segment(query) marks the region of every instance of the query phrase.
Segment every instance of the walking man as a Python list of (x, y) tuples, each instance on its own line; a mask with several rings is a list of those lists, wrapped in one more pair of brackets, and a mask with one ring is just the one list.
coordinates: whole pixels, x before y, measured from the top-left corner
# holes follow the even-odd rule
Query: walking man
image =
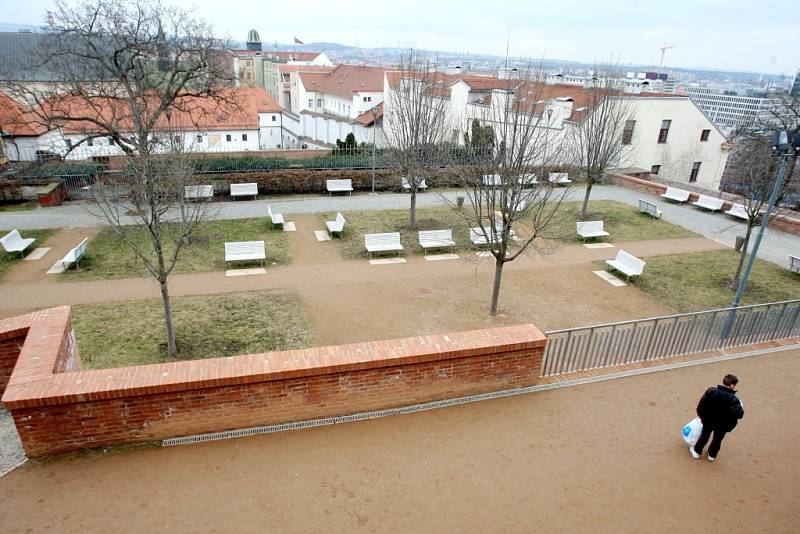
[(690, 453), (695, 459), (699, 459), (706, 444), (713, 433), (713, 438), (708, 450), (708, 461), (714, 462), (720, 449), (721, 443), (726, 434), (734, 429), (738, 422), (744, 415), (744, 410), (741, 402), (737, 397), (735, 387), (738, 383), (738, 377), (728, 373), (723, 379), (723, 384), (716, 387), (709, 388), (700, 400), (697, 409), (697, 414), (700, 418), (703, 426), (701, 434), (696, 444), (689, 447)]

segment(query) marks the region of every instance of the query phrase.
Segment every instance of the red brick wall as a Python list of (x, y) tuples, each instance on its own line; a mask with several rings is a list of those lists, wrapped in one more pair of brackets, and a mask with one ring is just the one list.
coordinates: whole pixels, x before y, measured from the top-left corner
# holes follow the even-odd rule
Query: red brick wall
[(2, 401), (11, 412), (28, 455), (32, 457), (93, 447), (155, 440), (185, 435), (339, 415), (417, 403), (534, 384), (539, 376), (546, 338), (534, 326), (529, 325), (392, 340), (195, 361), (79, 372), (80, 363), (70, 325), (68, 306), (0, 322), (0, 333), (19, 327), (20, 321), (31, 326)]
[(25, 335), (17, 337), (12, 337), (5, 339), (0, 338), (0, 395), (1, 397), (6, 388), (15, 365), (25, 338)]

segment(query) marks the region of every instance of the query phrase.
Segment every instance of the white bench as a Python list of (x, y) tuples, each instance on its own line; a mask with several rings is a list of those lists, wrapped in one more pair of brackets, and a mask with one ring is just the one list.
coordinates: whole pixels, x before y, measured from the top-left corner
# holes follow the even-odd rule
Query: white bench
[(711, 211), (720, 211), (723, 205), (723, 200), (705, 195), (701, 194), (696, 202), (690, 203), (693, 205)]
[(198, 200), (209, 199), (213, 197), (213, 185), (189, 185), (184, 188), (185, 191), (184, 196), (186, 200)]
[(488, 245), (489, 241), (485, 235), (480, 227), (470, 228), (470, 241), (476, 246)]
[(800, 258), (790, 255), (789, 256), (789, 268), (790, 272), (799, 273), (800, 273)]
[(639, 212), (647, 214), (655, 218), (660, 219), (662, 216), (662, 212), (655, 203), (650, 202), (639, 198)]
[[(401, 187), (403, 191), (410, 191), (412, 187), (412, 184), (408, 177), (401, 177)], [(417, 178), (416, 183), (417, 181), (417, 190), (423, 190), (428, 188), (425, 178)]]
[(73, 248), (62, 258), (61, 263), (64, 269), (65, 270), (69, 269), (72, 264), (75, 264), (77, 269), (79, 270), (79, 261), (86, 255), (88, 247), (88, 238), (84, 238), (77, 246)]
[(736, 203), (733, 203), (730, 209), (724, 212), (726, 214), (743, 220), (748, 221), (750, 217), (744, 205)]
[(529, 173), (530, 174), (521, 174), (518, 179), (518, 185), (525, 187), (531, 187), (539, 183), (537, 175)]
[(610, 236), (608, 232), (604, 231), (604, 224), (602, 220), (596, 221), (584, 221), (576, 223), (576, 227), (577, 234), (585, 240), (588, 238), (603, 237)]
[[(491, 230), (487, 227), (488, 236), (485, 235), (483, 230), (479, 227), (470, 228), (470, 241), (476, 246), (488, 245), (493, 240), (495, 236), (491, 234)], [(496, 221), (495, 234), (500, 239), (502, 232), (502, 221)], [(512, 229), (509, 234), (509, 238), (512, 240), (520, 240)]]
[(263, 267), (263, 260), (266, 259), (265, 250), (265, 241), (246, 241), (244, 242), (227, 242), (224, 244), (225, 250), (225, 262), (244, 261), (259, 260)]
[(346, 221), (341, 212), (338, 212), (335, 221), (326, 221), (326, 226), (329, 233), (333, 237), (334, 233), (342, 234), (344, 227)]
[(230, 192), (231, 196), (235, 199), (242, 196), (251, 196), (255, 199), (258, 194), (258, 189), (256, 183), (245, 183), (241, 184), (230, 184)]
[(452, 237), (452, 229), (447, 229), (445, 230), (441, 230), (419, 231), (418, 236), (419, 244), (426, 250), (430, 248), (448, 248), (455, 247), (456, 244)]
[(549, 182), (559, 185), (568, 184), (572, 183), (568, 176), (568, 173), (550, 173), (548, 178)]
[(402, 251), (403, 247), (400, 241), (400, 232), (389, 232), (391, 233), (364, 234), (365, 246), (370, 255), (376, 252)]
[(688, 201), (690, 195), (689, 191), (682, 190), (677, 188), (667, 187), (666, 192), (659, 196), (663, 198), (677, 202), (682, 203)]
[(326, 180), (326, 189), (330, 195), (335, 192), (347, 192), (348, 194), (352, 194), (353, 188), (351, 179), (333, 179), (329, 180)]
[(283, 214), (273, 213), (270, 206), (268, 204), (268, 214), (271, 219), (271, 223), (273, 228), (278, 225), (283, 226), (284, 222)]
[(0, 239), (0, 244), (7, 253), (12, 253), (19, 252), (21, 256), (24, 256), (24, 252), (31, 244), (35, 242), (35, 238), (30, 238), (26, 239), (22, 238), (18, 230), (15, 229), (10, 232)]
[(607, 268), (611, 267), (620, 272), (626, 275), (626, 279), (628, 279), (632, 276), (640, 276), (643, 272), (646, 262), (628, 253), (623, 250), (619, 250), (614, 260), (606, 260)]
[(483, 175), (482, 180), (483, 178), (483, 185), (486, 187), (502, 187), (502, 179), (500, 175), (496, 174), (492, 174), (490, 175)]

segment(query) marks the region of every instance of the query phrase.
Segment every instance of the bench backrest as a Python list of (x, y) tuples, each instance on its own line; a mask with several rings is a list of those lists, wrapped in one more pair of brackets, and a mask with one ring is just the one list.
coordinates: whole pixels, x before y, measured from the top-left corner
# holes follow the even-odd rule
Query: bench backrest
[(549, 176), (549, 180), (550, 182), (559, 183), (564, 183), (569, 181), (568, 174), (569, 173), (550, 173)]
[(272, 206), (268, 205), (268, 214), (270, 217), (270, 218), (274, 219), (274, 215), (271, 209), (271, 207)]
[(438, 242), (446, 241), (448, 242), (452, 241), (452, 229), (447, 229), (445, 230), (439, 230), (419, 231), (419, 235), (418, 237), (420, 243), (433, 241)]
[[(412, 180), (405, 176), (401, 177), (401, 187), (404, 189), (411, 189), (412, 185)], [(417, 188), (423, 188), (427, 187), (425, 178), (417, 177), (415, 181), (417, 185)]]
[(342, 226), (345, 224), (346, 220), (342, 214), (341, 212), (337, 212), (337, 215), (335, 220), (337, 224), (341, 225)]
[(10, 232), (0, 239), (0, 243), (5, 247), (10, 247), (22, 241), (22, 238), (18, 230), (15, 229)]
[(248, 195), (246, 196), (254, 195), (254, 196), (258, 194), (257, 183), (245, 183), (241, 184), (231, 184), (230, 189), (231, 195)]
[(265, 253), (265, 241), (246, 241), (242, 242), (225, 242), (225, 251), (226, 255), (235, 254), (250, 254)]
[(615, 260), (631, 268), (632, 270), (642, 272), (646, 263), (646, 262), (628, 253), (623, 250), (619, 250), (617, 254)]
[(519, 175), (518, 183), (523, 184), (534, 184), (538, 183), (538, 178), (536, 174), (532, 173), (528, 173), (524, 174)]
[(688, 200), (690, 194), (689, 191), (679, 189), (670, 187), (667, 187), (667, 191), (663, 195), (675, 199)]
[(711, 206), (718, 208), (721, 208), (723, 204), (723, 200), (705, 195), (700, 194), (698, 198), (697, 203), (699, 204)]
[(483, 181), (484, 185), (493, 186), (498, 186), (502, 185), (502, 177), (498, 174), (492, 174), (490, 175), (483, 175)]
[(393, 232), (389, 233), (365, 234), (364, 237), (367, 248), (378, 246), (376, 247), (387, 246), (393, 246), (401, 244), (399, 232)]
[(470, 228), (470, 241), (474, 242), (476, 241), (481, 242), (486, 241), (486, 237), (483, 233), (480, 228)]
[(190, 185), (185, 187), (185, 191), (184, 196), (187, 198), (205, 198), (213, 196), (213, 185)]
[(743, 216), (748, 217), (749, 215), (747, 210), (744, 205), (737, 203), (733, 203), (728, 211), (729, 213), (732, 212), (736, 214), (740, 214)]
[(88, 238), (84, 238), (77, 246), (72, 249), (72, 252), (74, 252), (74, 256), (76, 259), (81, 258), (86, 254), (88, 246)]
[(326, 186), (328, 190), (348, 190), (352, 189), (352, 179), (332, 179), (330, 180), (326, 180)]
[(599, 231), (603, 231), (603, 223), (602, 219), (597, 221), (585, 221), (576, 223), (578, 233), (584, 232)]
[(646, 210), (650, 211), (650, 210), (654, 211), (657, 210), (657, 205), (651, 202), (644, 200), (640, 199), (639, 204), (640, 210)]

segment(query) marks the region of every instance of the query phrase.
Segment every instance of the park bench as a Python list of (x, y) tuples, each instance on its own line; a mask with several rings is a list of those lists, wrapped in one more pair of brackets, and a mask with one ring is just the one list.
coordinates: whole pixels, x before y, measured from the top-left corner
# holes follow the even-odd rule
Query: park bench
[(643, 272), (646, 262), (628, 253), (623, 250), (619, 250), (614, 260), (606, 260), (607, 268), (610, 267), (625, 274), (627, 280), (632, 276), (640, 276)]
[(402, 251), (403, 247), (400, 240), (400, 232), (389, 232), (391, 233), (364, 234), (365, 246), (371, 257), (374, 252)]
[(608, 232), (604, 231), (604, 224), (602, 220), (596, 221), (584, 221), (576, 223), (577, 230), (577, 234), (585, 240), (588, 238), (604, 237), (609, 236)]
[(200, 200), (209, 199), (213, 197), (213, 185), (189, 185), (184, 188), (185, 191), (184, 196), (186, 200)]
[(647, 214), (655, 218), (660, 219), (662, 216), (662, 212), (655, 203), (650, 202), (639, 198), (639, 212)]
[(790, 255), (789, 256), (789, 268), (790, 272), (796, 273), (800, 273), (800, 258)]
[(258, 194), (258, 189), (256, 183), (245, 183), (241, 184), (230, 184), (230, 193), (234, 200), (239, 197), (251, 196), (255, 199)]
[(692, 205), (711, 211), (720, 211), (723, 205), (723, 200), (705, 195), (700, 194), (696, 202), (691, 203)]
[(557, 185), (563, 185), (572, 183), (568, 176), (568, 173), (550, 173), (548, 178), (549, 182), (553, 183)]
[(518, 179), (518, 185), (525, 187), (531, 187), (539, 183), (538, 179), (536, 174), (528, 173), (530, 174), (521, 174)]
[(225, 262), (246, 261), (259, 260), (263, 267), (263, 260), (266, 259), (265, 250), (265, 241), (245, 241), (243, 242), (227, 242), (224, 244), (225, 250)]
[(452, 237), (452, 229), (447, 229), (445, 230), (441, 230), (419, 231), (418, 236), (419, 244), (426, 250), (430, 248), (450, 248), (455, 247), (456, 244)]
[(726, 214), (743, 220), (748, 221), (750, 217), (744, 205), (737, 203), (733, 203), (730, 209), (724, 212)]
[(284, 219), (282, 214), (273, 213), (270, 206), (268, 204), (268, 214), (271, 219), (271, 223), (273, 228), (279, 225), (282, 227), (284, 223)]
[(333, 237), (335, 233), (342, 234), (344, 227), (346, 221), (341, 212), (338, 212), (335, 221), (326, 221), (326, 226), (331, 236)]
[[(410, 191), (412, 187), (412, 184), (408, 177), (401, 177), (401, 187), (403, 191)], [(417, 190), (424, 190), (428, 188), (425, 178), (419, 178), (416, 180), (417, 184)]]
[(470, 228), (470, 241), (476, 246), (487, 245), (489, 241), (485, 235), (480, 227)]
[(326, 180), (326, 189), (332, 197), (333, 192), (346, 192), (351, 195), (353, 190), (352, 183), (352, 179), (333, 179), (329, 180)]
[(18, 252), (22, 256), (24, 256), (24, 252), (31, 244), (35, 242), (35, 238), (30, 238), (26, 239), (22, 238), (18, 230), (15, 229), (10, 232), (0, 239), (0, 243), (5, 251), (8, 253), (13, 253)]
[(677, 202), (682, 203), (688, 201), (690, 195), (689, 191), (682, 190), (677, 188), (667, 187), (666, 192), (659, 196), (663, 198)]
[(88, 247), (88, 238), (84, 238), (77, 246), (73, 248), (62, 258), (61, 263), (65, 271), (68, 269), (74, 264), (79, 271), (79, 261), (86, 255)]
[(485, 187), (502, 187), (502, 177), (498, 174), (492, 174), (490, 175), (483, 175), (482, 180)]

